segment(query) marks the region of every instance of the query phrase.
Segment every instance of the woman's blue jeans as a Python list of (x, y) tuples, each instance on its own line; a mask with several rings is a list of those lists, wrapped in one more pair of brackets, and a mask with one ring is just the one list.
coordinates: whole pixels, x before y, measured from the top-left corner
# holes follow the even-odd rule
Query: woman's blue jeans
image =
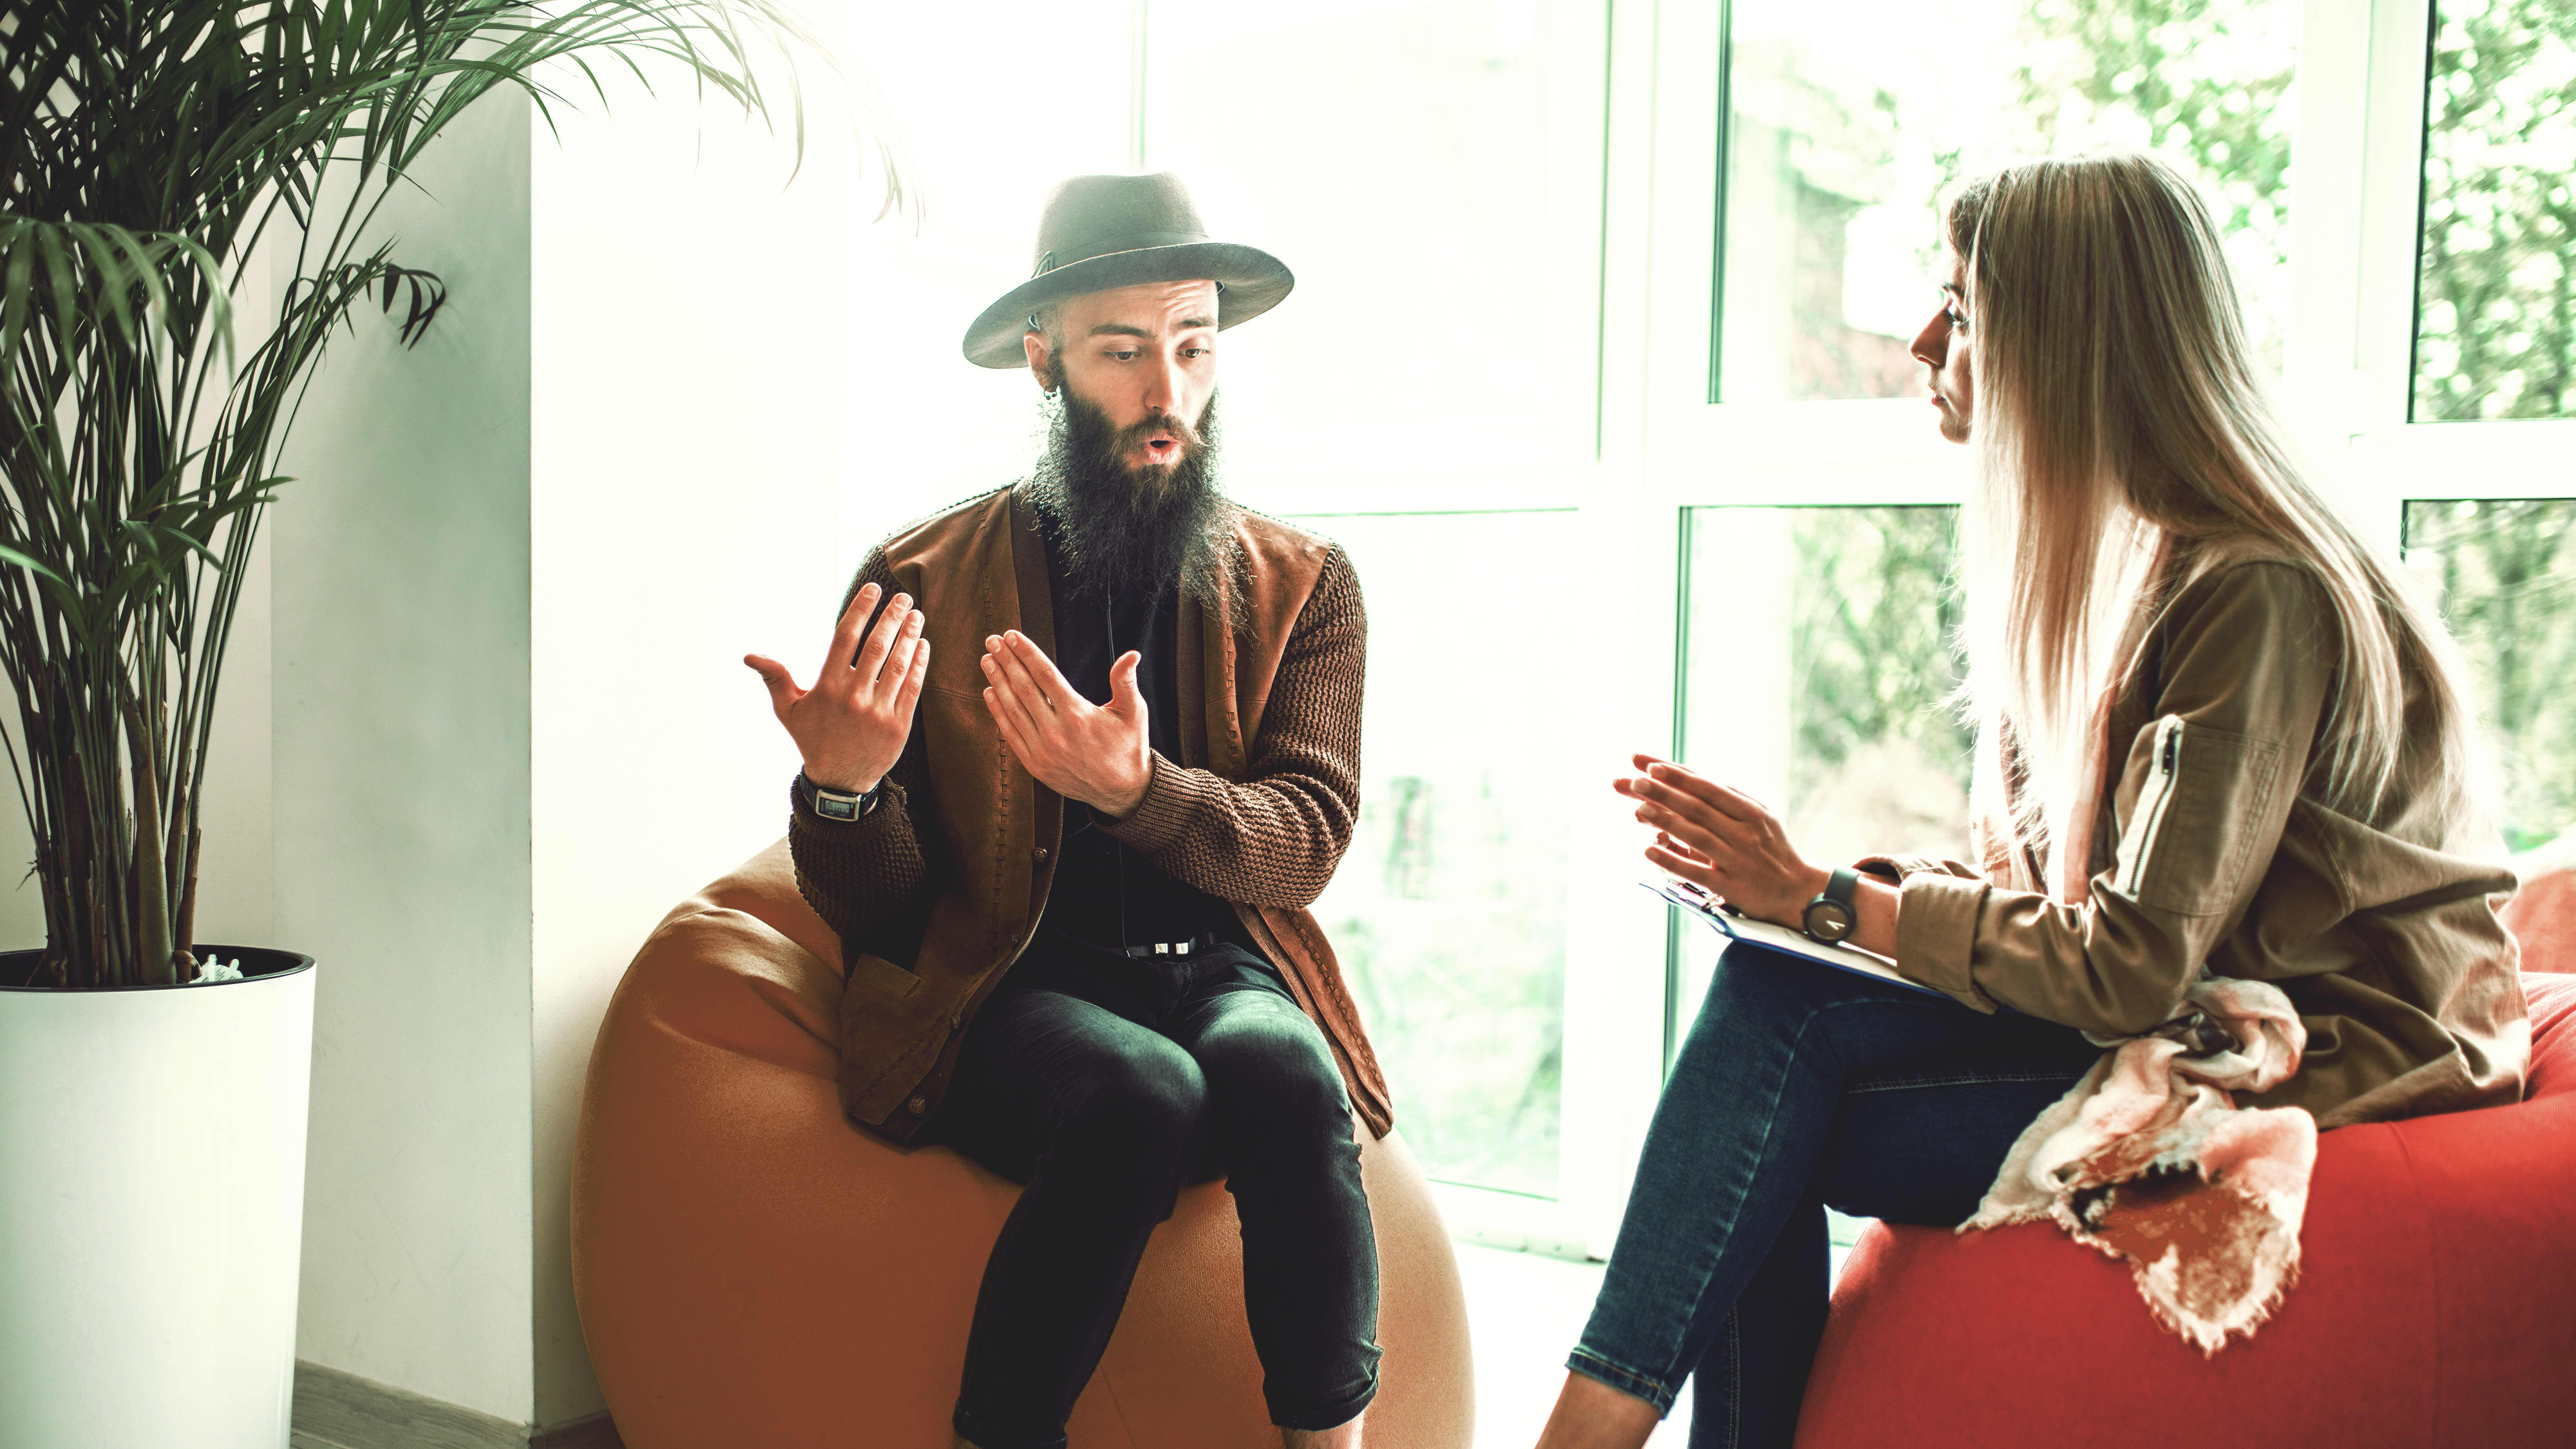
[(2007, 1012), (1981, 1014), (1955, 1002), (1739, 943), (1726, 950), (1660, 1099), (1601, 1291), (1568, 1368), (1669, 1410), (1686, 1378), (1695, 1385), (1690, 1449), (1789, 1446), (1829, 1296), (1825, 1205), (1860, 1217), (1949, 1226), (1970, 1217), (2021, 1130), (2101, 1054), (2075, 1030)]

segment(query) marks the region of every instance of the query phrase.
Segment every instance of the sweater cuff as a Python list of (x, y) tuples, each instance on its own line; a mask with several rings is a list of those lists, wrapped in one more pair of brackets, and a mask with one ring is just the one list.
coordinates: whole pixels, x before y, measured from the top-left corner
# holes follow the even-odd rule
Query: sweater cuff
[(1907, 872), (1900, 888), (1896, 934), (1896, 963), (1900, 974), (1944, 993), (1980, 1012), (1992, 1013), (1996, 1008), (1974, 982), (1971, 967), (1981, 911), (1990, 884), (1982, 879), (1967, 879), (1935, 869)]
[(1135, 810), (1120, 820), (1101, 819), (1104, 830), (1123, 843), (1152, 855), (1176, 845), (1201, 807), (1210, 777), (1198, 775), (1176, 766), (1158, 752), (1149, 754), (1149, 777), (1144, 794)]

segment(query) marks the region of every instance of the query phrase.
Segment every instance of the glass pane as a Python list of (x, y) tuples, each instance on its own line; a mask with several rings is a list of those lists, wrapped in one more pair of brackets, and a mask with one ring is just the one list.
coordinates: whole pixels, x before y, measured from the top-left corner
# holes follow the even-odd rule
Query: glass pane
[(2484, 729), (2502, 776), (2504, 828), (2509, 845), (2518, 852), (2542, 846), (2576, 825), (2576, 676), (2576, 500), (2411, 501), (2405, 507), (2406, 564), (2439, 608), (2466, 655)]
[[(1875, 852), (1964, 856), (1972, 729), (1947, 703), (1963, 677), (1964, 664), (1954, 645), (1960, 606), (1953, 578), (1955, 507), (1788, 507), (1701, 507), (1688, 513), (1687, 654), (1683, 685), (1683, 759), (1779, 809), (1793, 844), (1811, 861), (1844, 863)], [(1684, 1024), (1702, 994), (1722, 940), (1715, 931), (1690, 926), (1673, 997)]]
[(1602, 0), (1336, 0), (1323, 4), (1251, 5), (1235, 0), (1151, 0), (1148, 31), (1147, 166), (1182, 174), (1224, 235), (1273, 251), (1297, 274), (1297, 290), (1280, 308), (1225, 339), (1228, 443), (1237, 474), (1588, 459), (1594, 431), (1605, 68)]
[(1562, 711), (1517, 712), (1509, 729), (1470, 728), (1460, 701), (1490, 700), (1532, 660), (1566, 656), (1578, 646), (1576, 620), (1565, 610), (1538, 610), (1507, 630), (1459, 628), (1458, 599), (1487, 596), (1496, 577), (1553, 578), (1561, 571), (1566, 513), (1340, 516), (1305, 521), (1347, 547), (1365, 590), (1370, 626), (1361, 823), (1334, 879), (1315, 909), (1338, 953), (1393, 1088), (1400, 1127), (1434, 1178), (1553, 1197), (1556, 1193), (1563, 1013), (1568, 764), (1574, 742)]
[(918, 226), (902, 218), (875, 219), (873, 204), (850, 217), (846, 255), (843, 530), (847, 562), (909, 520), (1025, 476), (1044, 438), (1036, 382), (1026, 371), (987, 372), (960, 357), (960, 339), (979, 312), (1030, 275), (1037, 225), (1048, 189), (1068, 175), (1127, 170), (1131, 144), (1125, 103), (1069, 109), (1051, 89), (994, 84), (994, 77), (1081, 73), (1116, 92), (1132, 77), (1124, 24), (1077, 25), (1053, 0), (979, 0), (969, 46), (959, 6), (865, 4), (846, 9), (851, 52), (864, 57), (893, 114), (913, 121), (903, 138), (905, 183), (923, 200)]
[(1937, 205), (1954, 181), (2029, 156), (2108, 148), (2153, 150), (2191, 177), (2217, 215), (2259, 353), (2277, 372), (2286, 299), (2286, 245), (2299, 0), (1890, 0), (1823, 6), (1795, 0), (1734, 0), (1725, 95), (1727, 149), (1713, 402), (1913, 396), (1922, 384), (1906, 345), (1933, 313), (1942, 252)]
[(2430, 62), (2413, 417), (2418, 421), (2576, 417), (2576, 199), (2571, 199), (2571, 173), (2576, 173), (2576, 7), (2563, 0), (2441, 0)]

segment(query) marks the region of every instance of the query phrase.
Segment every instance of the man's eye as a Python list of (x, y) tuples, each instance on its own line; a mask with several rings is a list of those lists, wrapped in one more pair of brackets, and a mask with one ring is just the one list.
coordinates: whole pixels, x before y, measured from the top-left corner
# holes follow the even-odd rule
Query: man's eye
[(1210, 354), (1213, 349), (1203, 348), (1189, 348), (1183, 350), (1184, 356), (1191, 358), (1203, 357)]
[(1126, 350), (1124, 351), (1113, 351), (1106, 354), (1110, 358), (1120, 361), (1128, 361), (1133, 359), (1139, 354), (1134, 350)]

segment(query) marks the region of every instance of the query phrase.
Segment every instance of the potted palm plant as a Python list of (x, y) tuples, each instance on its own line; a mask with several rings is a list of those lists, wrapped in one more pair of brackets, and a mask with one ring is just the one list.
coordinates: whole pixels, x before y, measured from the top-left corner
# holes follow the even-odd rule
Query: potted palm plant
[[(368, 220), (446, 123), (495, 87), (521, 87), (544, 114), (567, 76), (598, 92), (597, 65), (665, 65), (765, 120), (772, 112), (754, 63), (812, 43), (774, 0), (0, 0), (0, 657), (16, 706), (0, 727), (33, 840), (45, 944), (0, 956), (0, 1412), (9, 1445), (283, 1445), (293, 1358), (314, 963), (290, 950), (198, 943), (195, 922), (205, 772), (226, 646), (297, 402), (335, 332), (378, 310), (409, 344), (436, 323), (447, 289), (372, 236)], [(251, 284), (276, 252), (290, 257), (273, 292)], [(237, 301), (274, 297), (237, 330)]]

